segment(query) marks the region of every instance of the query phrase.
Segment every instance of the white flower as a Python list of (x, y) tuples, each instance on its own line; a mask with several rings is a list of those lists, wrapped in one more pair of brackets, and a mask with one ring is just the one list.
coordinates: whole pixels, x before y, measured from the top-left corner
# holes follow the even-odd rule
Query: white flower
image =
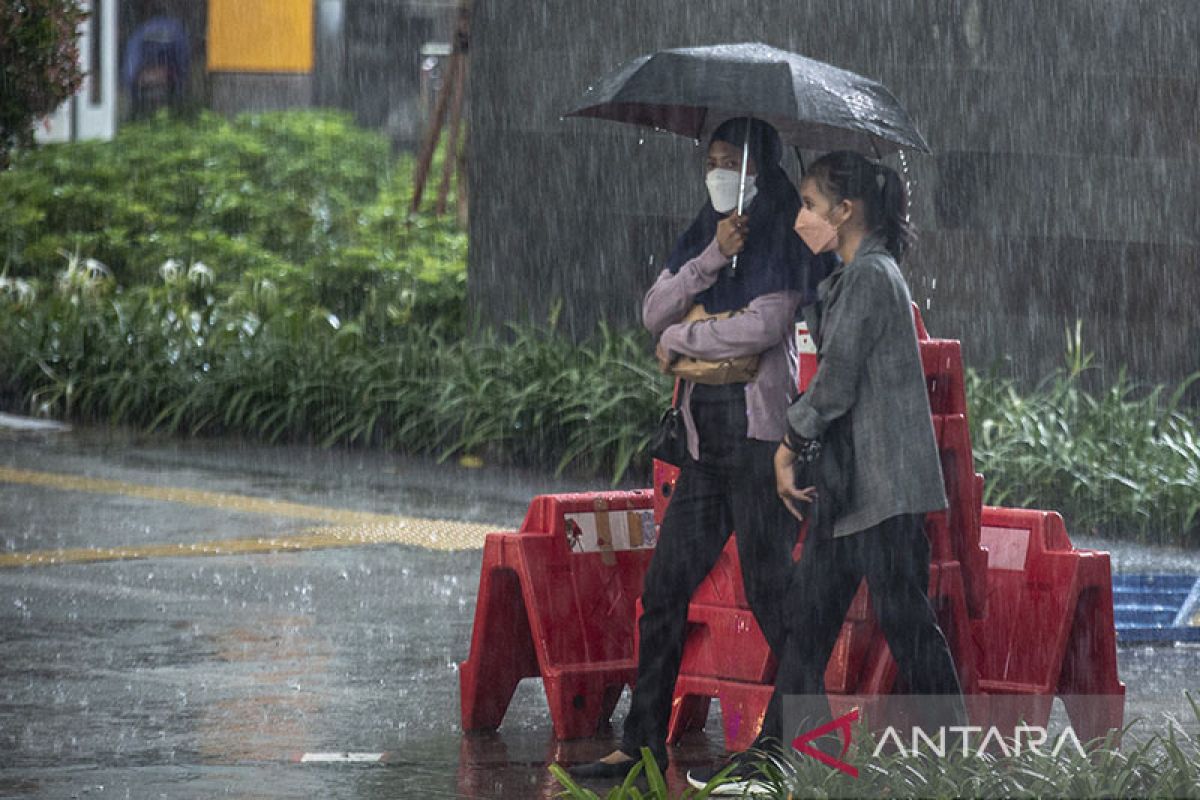
[(19, 302), (32, 302), (36, 296), (36, 292), (33, 286), (29, 283), (21, 279), (14, 279), (13, 284), (16, 297)]
[(91, 291), (96, 289), (102, 284), (112, 278), (111, 270), (103, 263), (92, 257), (81, 258), (77, 249), (74, 253), (59, 250), (61, 255), (67, 260), (67, 269), (59, 275), (58, 282), (59, 287), (65, 291)]
[(84, 262), (85, 273), (88, 279), (95, 281), (99, 281), (111, 277), (111, 271), (105, 264), (93, 258), (89, 257)]
[(32, 286), (24, 280), (17, 278), (10, 278), (4, 275), (0, 275), (0, 299), (9, 299), (21, 303), (34, 300), (34, 291)]
[(189, 281), (202, 287), (206, 287), (211, 286), (214, 280), (214, 274), (212, 270), (202, 262), (197, 261), (192, 264), (187, 273), (187, 277)]
[(165, 283), (172, 283), (178, 280), (181, 275), (182, 263), (173, 258), (169, 258), (159, 267), (159, 273)]

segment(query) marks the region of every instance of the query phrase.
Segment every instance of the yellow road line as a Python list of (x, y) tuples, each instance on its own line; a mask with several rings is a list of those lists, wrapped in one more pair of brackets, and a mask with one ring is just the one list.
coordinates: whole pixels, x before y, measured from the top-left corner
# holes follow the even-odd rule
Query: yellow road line
[(237, 555), (347, 547), (368, 544), (409, 544), (437, 550), (458, 550), (482, 547), (484, 535), (494, 529), (487, 526), (414, 519), (409, 524), (355, 528), (332, 527), (307, 529), (295, 535), (286, 536), (215, 540), (195, 543), (166, 543), (105, 548), (75, 548), (6, 553), (0, 553), (0, 569), (5, 568), (157, 558)]
[(482, 548), (485, 534), (499, 528), (493, 525), (362, 512), (223, 493), (168, 487), (161, 487), (79, 476), (0, 467), (0, 482), (65, 490), (110, 494), (240, 512), (331, 523), (330, 527), (310, 528), (302, 536), (220, 540), (206, 543), (167, 544), (94, 549), (90, 548), (0, 554), (0, 567), (47, 563), (57, 563), (165, 556), (208, 555), (322, 547), (339, 547), (371, 543), (404, 543), (438, 551)]
[(163, 487), (81, 476), (0, 467), (0, 482), (45, 487), (55, 489), (119, 495), (226, 510), (348, 525), (375, 524), (393, 522), (399, 518), (389, 515), (354, 511), (239, 495), (171, 487)]

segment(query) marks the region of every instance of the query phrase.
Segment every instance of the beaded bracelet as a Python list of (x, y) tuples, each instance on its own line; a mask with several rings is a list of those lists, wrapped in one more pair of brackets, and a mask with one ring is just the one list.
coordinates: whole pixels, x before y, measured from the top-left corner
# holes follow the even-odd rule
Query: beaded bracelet
[(821, 444), (819, 440), (802, 437), (790, 428), (784, 438), (784, 444), (795, 453), (799, 462), (811, 464), (819, 457), (821, 450)]

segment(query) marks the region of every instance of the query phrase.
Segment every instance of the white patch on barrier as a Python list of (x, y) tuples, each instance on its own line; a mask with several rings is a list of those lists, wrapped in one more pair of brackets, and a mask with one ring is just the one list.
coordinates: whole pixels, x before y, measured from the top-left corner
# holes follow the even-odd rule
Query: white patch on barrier
[(988, 549), (988, 568), (1021, 571), (1025, 569), (1030, 533), (1029, 529), (1019, 528), (1009, 528), (990, 526), (981, 526), (980, 543)]
[[(652, 509), (637, 509), (594, 512), (572, 513), (564, 515), (567, 538), (571, 551), (581, 553), (592, 552), (652, 549), (656, 542), (656, 532)], [(604, 527), (612, 541), (601, 541), (601, 532)], [(597, 524), (599, 514), (606, 516), (607, 526)]]

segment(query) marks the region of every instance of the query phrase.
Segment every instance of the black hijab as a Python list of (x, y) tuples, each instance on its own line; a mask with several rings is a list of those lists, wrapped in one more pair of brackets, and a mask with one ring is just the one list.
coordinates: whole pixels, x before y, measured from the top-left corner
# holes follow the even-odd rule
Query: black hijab
[[(760, 120), (743, 117), (728, 120), (715, 130), (710, 140), (727, 142), (741, 150), (749, 126), (749, 151), (758, 170), (756, 178), (757, 194), (745, 212), (749, 214), (749, 227), (744, 248), (739, 256), (736, 272), (729, 267), (723, 268), (716, 282), (694, 298), (711, 314), (740, 309), (761, 295), (788, 290), (803, 293), (805, 305), (816, 299), (815, 287), (831, 270), (831, 259), (816, 258), (792, 229), (800, 206), (799, 196), (781, 166), (782, 146), (777, 131), (770, 125)], [(700, 254), (713, 241), (718, 223), (723, 216), (707, 200), (691, 225), (678, 239), (666, 262), (666, 268), (675, 273), (688, 261)]]

